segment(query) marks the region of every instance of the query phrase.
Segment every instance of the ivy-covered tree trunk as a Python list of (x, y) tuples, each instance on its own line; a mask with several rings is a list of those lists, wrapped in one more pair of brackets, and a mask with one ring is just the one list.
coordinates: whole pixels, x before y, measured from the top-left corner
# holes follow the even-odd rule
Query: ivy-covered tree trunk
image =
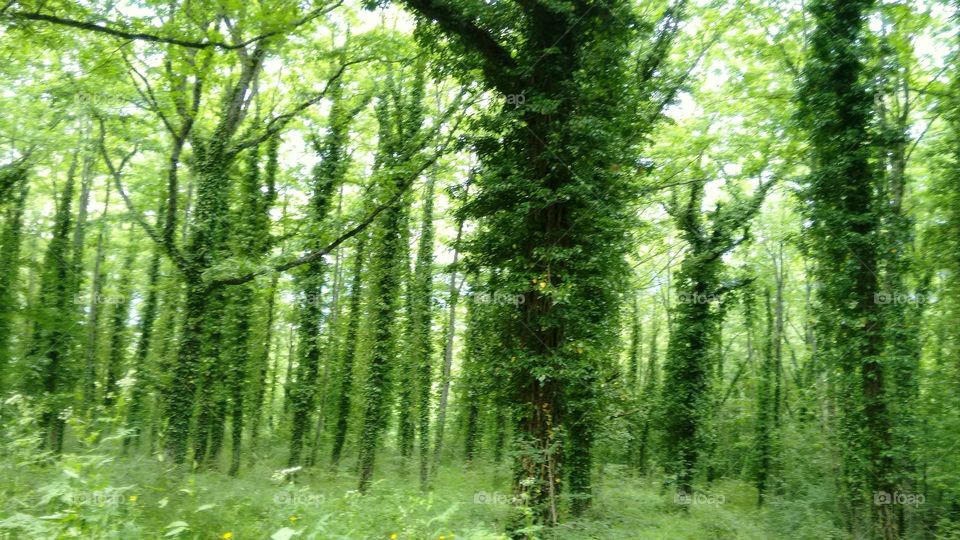
[[(664, 382), (661, 395), (664, 436), (664, 456), (668, 471), (675, 475), (676, 491), (683, 495), (691, 494), (696, 464), (704, 442), (702, 430), (707, 417), (710, 401), (709, 386), (711, 369), (715, 352), (712, 347), (719, 322), (709, 300), (697, 301), (679, 300), (675, 307), (664, 369)], [(717, 286), (719, 255), (711, 260), (699, 253), (697, 247), (691, 247), (691, 254), (685, 258), (677, 275), (677, 289), (679, 298), (709, 299)]]
[(112, 311), (110, 319), (110, 332), (109, 345), (103, 390), (103, 404), (108, 413), (117, 401), (122, 390), (117, 384), (123, 373), (128, 343), (128, 322), (132, 300), (133, 270), (137, 252), (136, 239), (130, 239), (123, 265), (119, 274), (118, 285), (116, 289), (116, 297), (111, 299)]
[(274, 340), (274, 327), (277, 309), (276, 302), (279, 274), (275, 272), (265, 293), (266, 301), (266, 316), (263, 325), (263, 343), (253, 367), (256, 373), (256, 377), (250, 414), (251, 419), (249, 453), (251, 463), (253, 463), (257, 453), (261, 427), (265, 414), (272, 410), (272, 392), (268, 393), (272, 385), (270, 384), (272, 380), (270, 366), (272, 344)]
[[(290, 393), (290, 401), (293, 414), (288, 462), (290, 466), (299, 465), (304, 442), (308, 439), (311, 418), (316, 402), (321, 351), (319, 335), (323, 320), (322, 292), (327, 266), (321, 258), (310, 262), (296, 274), (295, 280), (298, 291), (297, 321), (298, 343), (298, 362)], [(351, 115), (345, 108), (339, 83), (333, 90), (328, 133), (317, 148), (321, 160), (314, 171), (313, 183), (308, 215), (311, 230), (309, 246), (312, 251), (321, 248), (323, 239), (319, 231), (329, 211), (333, 197), (345, 177), (349, 163), (349, 157), (346, 146), (349, 134)]]
[(439, 465), (445, 428), (453, 360), (454, 339), (456, 334), (456, 314), (459, 301), (461, 284), (457, 284), (457, 266), (460, 254), (460, 246), (463, 230), (463, 219), (457, 219), (457, 231), (453, 246), (454, 251), (453, 258), (450, 268), (450, 278), (448, 288), (448, 314), (445, 326), (444, 356), (441, 370), (440, 387), (437, 409), (437, 418), (435, 426), (435, 437), (431, 470), (435, 475)]
[[(778, 428), (775, 411), (777, 398), (775, 378), (776, 362), (773, 344), (776, 334), (769, 290), (765, 290), (766, 324), (766, 336), (760, 360), (759, 378), (757, 392), (757, 408), (755, 448), (756, 458), (755, 484), (758, 492), (758, 505), (763, 505), (767, 492), (772, 471), (775, 433)], [(755, 316), (752, 308), (756, 301), (751, 297), (747, 316), (751, 319)], [(753, 321), (748, 319), (748, 325), (752, 326)]]
[[(319, 384), (325, 390), (319, 398), (317, 405), (316, 421), (309, 455), (306, 461), (307, 467), (312, 467), (317, 463), (323, 441), (322, 437), (327, 433), (327, 426), (332, 416), (332, 405), (334, 380), (338, 364), (341, 338), (340, 323), (340, 317), (342, 310), (342, 291), (345, 272), (344, 267), (342, 250), (337, 248), (334, 255), (330, 300), (329, 314), (327, 318), (327, 333), (324, 345), (325, 349), (325, 360), (323, 370)], [(338, 192), (337, 210), (333, 219), (337, 222), (341, 220), (343, 212), (343, 203), (344, 187), (341, 183)]]
[(0, 231), (0, 396), (6, 389), (9, 360), (12, 356), (11, 340), (13, 333), (14, 314), (18, 312), (18, 288), (21, 266), (21, 246), (23, 234), (23, 219), (28, 192), (27, 179), (27, 169), (16, 165), (7, 165), (0, 169), (0, 180), (3, 186), (8, 186), (12, 196), (9, 206), (2, 207), (3, 213), (2, 231)]
[[(261, 40), (251, 51), (243, 51), (240, 74), (228, 91), (216, 126), (208, 138), (196, 135), (192, 138), (195, 197), (181, 269), (186, 289), (178, 355), (170, 385), (166, 391), (168, 423), (167, 451), (177, 464), (186, 462), (193, 420), (196, 415), (193, 460), (200, 465), (206, 462), (213, 419), (217, 414), (215, 401), (222, 398), (222, 392), (207, 391), (217, 382), (225, 379), (225, 367), (219, 362), (224, 302), (222, 289), (210, 286), (204, 279), (204, 273), (227, 255), (230, 171), (238, 150), (232, 143), (246, 112), (251, 88), (259, 74), (266, 51)], [(172, 160), (171, 175), (175, 175), (176, 162)], [(204, 388), (205, 392), (197, 393), (198, 388)]]
[(373, 331), (373, 346), (363, 391), (365, 402), (359, 445), (359, 490), (365, 493), (372, 479), (376, 453), (383, 432), (387, 424), (391, 399), (391, 379), (397, 359), (397, 336), (394, 327), (398, 316), (400, 280), (403, 266), (407, 264), (403, 256), (405, 236), (402, 229), (407, 221), (407, 201), (403, 196), (404, 168), (420, 149), (417, 145), (423, 122), (423, 105), (425, 78), (425, 65), (417, 64), (409, 93), (403, 95), (391, 84), (389, 91), (379, 98), (376, 109), (379, 127), (379, 143), (377, 161), (375, 168), (382, 177), (381, 201), (394, 201), (378, 217), (375, 230), (371, 266), (371, 298), (374, 299), (370, 314)]
[[(93, 166), (95, 155), (89, 152), (84, 152), (81, 170), (81, 184), (76, 221), (74, 228), (72, 242), (72, 263), (74, 267), (73, 273), (75, 281), (72, 285), (71, 293), (75, 295), (79, 294), (83, 279), (83, 266), (88, 215), (91, 190), (94, 179)], [(71, 165), (75, 166), (76, 160)]]
[(488, 367), (492, 364), (495, 347), (492, 342), (497, 339), (494, 326), (495, 310), (503, 308), (492, 304), (492, 298), (486, 295), (478, 295), (472, 290), (466, 299), (466, 314), (464, 344), (460, 375), (457, 385), (463, 434), (464, 461), (469, 465), (475, 458), (481, 434), (480, 409), (483, 403), (497, 400), (483, 399), (492, 393), (495, 397), (496, 382)]
[[(223, 352), (225, 361), (228, 367), (229, 409), (231, 436), (231, 462), (228, 474), (234, 477), (238, 474), (241, 462), (243, 433), (246, 414), (247, 396), (253, 386), (251, 380), (251, 350), (254, 344), (251, 333), (257, 301), (256, 285), (252, 283), (243, 283), (228, 290), (228, 303), (226, 317), (228, 339)], [(258, 145), (249, 150), (246, 166), (239, 190), (240, 202), (232, 235), (233, 251), (237, 257), (248, 257), (257, 261), (266, 254), (271, 244), (269, 211), (276, 197), (275, 180), (278, 162), (279, 137), (272, 137), (267, 144), (267, 160), (263, 175), (260, 174), (260, 154)]]
[[(662, 62), (671, 40), (676, 13), (671, 11), (657, 27), (657, 45), (637, 62), (638, 73), (629, 72), (630, 42), (635, 38), (632, 13), (626, 3), (567, 3), (552, 5), (533, 2), (521, 3), (517, 13), (504, 14), (497, 6), (483, 6), (479, 14), (447, 1), (407, 0), (403, 3), (432, 21), (467, 52), (467, 58), (482, 74), (483, 82), (499, 93), (505, 107), (491, 125), (496, 135), (477, 146), (484, 169), (479, 178), (480, 193), (467, 212), (483, 222), (473, 250), (480, 264), (502, 272), (489, 293), (525, 299), (512, 310), (502, 310), (503, 350), (498, 354), (519, 436), (514, 488), (519, 501), (532, 508), (538, 522), (557, 523), (560, 480), (565, 475), (577, 513), (589, 503), (592, 444), (601, 401), (600, 378), (612, 362), (610, 351), (614, 338), (610, 321), (618, 310), (619, 278), (626, 275), (623, 261), (627, 206), (634, 194), (628, 180), (619, 172), (634, 143), (648, 130), (650, 122), (639, 122), (633, 106), (650, 98), (642, 91), (626, 99), (624, 88), (644, 88)], [(500, 15), (495, 31), (485, 25)]]
[(146, 398), (155, 387), (156, 377), (147, 362), (153, 343), (153, 334), (158, 312), (160, 267), (162, 254), (159, 247), (155, 246), (151, 253), (147, 271), (146, 296), (139, 314), (137, 342), (133, 359), (133, 368), (135, 376), (135, 383), (132, 387), (127, 412), (127, 426), (128, 433), (123, 442), (125, 450), (132, 444), (139, 444), (144, 427), (144, 412)]
[[(625, 396), (630, 402), (639, 403), (642, 398), (641, 393), (640, 363), (642, 355), (642, 323), (640, 317), (639, 300), (635, 295), (630, 308), (630, 335), (625, 368), (622, 381), (626, 389)], [(634, 468), (638, 466), (640, 439), (637, 435), (640, 431), (640, 424), (642, 416), (632, 416), (629, 420), (631, 427), (631, 437), (627, 446), (627, 464)]]
[(627, 370), (625, 382), (630, 392), (635, 393), (640, 382), (638, 375), (639, 371), (639, 366), (642, 355), (642, 345), (643, 333), (642, 322), (640, 317), (639, 302), (638, 298), (634, 297), (632, 304), (631, 311), (630, 342), (627, 363)]
[(654, 311), (652, 318), (652, 328), (650, 334), (646, 365), (640, 397), (642, 406), (638, 439), (638, 448), (636, 460), (638, 471), (642, 474), (649, 472), (649, 463), (651, 454), (650, 447), (651, 436), (650, 432), (656, 416), (656, 410), (659, 385), (658, 352), (658, 337), (659, 331), (658, 320)]
[(38, 391), (40, 411), (40, 422), (45, 447), (59, 454), (62, 450), (66, 424), (65, 415), (71, 401), (70, 393), (76, 381), (76, 371), (72, 361), (74, 350), (74, 325), (77, 314), (70, 293), (73, 277), (69, 254), (72, 217), (71, 211), (75, 187), (75, 176), (72, 171), (68, 175), (56, 207), (51, 238), (47, 245), (40, 277), (38, 304), (39, 318), (33, 330), (32, 342), (28, 355), (31, 371), (35, 375), (36, 387), (31, 389)]
[(171, 379), (175, 370), (176, 348), (180, 341), (179, 330), (183, 327), (180, 314), (184, 303), (184, 289), (175, 275), (168, 275), (161, 278), (156, 337), (156, 366), (150, 373), (155, 378), (148, 392), (150, 408), (147, 420), (147, 429), (149, 441), (148, 453), (153, 454), (159, 450), (162, 441), (167, 448), (165, 439), (161, 441), (169, 407), (166, 390), (172, 386)]
[[(146, 292), (138, 318), (138, 335), (132, 363), (135, 381), (131, 389), (126, 415), (126, 427), (128, 431), (122, 442), (125, 453), (132, 444), (139, 446), (145, 426), (144, 412), (147, 404), (146, 399), (157, 387), (158, 374), (153, 366), (148, 365), (148, 358), (154, 344), (154, 329), (159, 310), (160, 296), (160, 273), (163, 253), (160, 245), (153, 245), (147, 268)], [(163, 230), (166, 202), (162, 200), (157, 211), (156, 230)]]
[(810, 38), (811, 52), (804, 73), (804, 82), (800, 95), (801, 117), (810, 136), (811, 171), (804, 190), (812, 250), (818, 264), (814, 274), (819, 278), (818, 351), (824, 363), (835, 369), (834, 386), (840, 410), (837, 431), (842, 467), (841, 500), (846, 501), (846, 526), (852, 535), (875, 535), (889, 540), (900, 536), (891, 504), (871, 504), (878, 493), (892, 493), (895, 479), (891, 452), (891, 424), (884, 365), (884, 325), (877, 271), (879, 258), (876, 244), (880, 224), (876, 198), (876, 171), (871, 159), (870, 127), (874, 98), (866, 91), (864, 65), (865, 22), (874, 4), (872, 0), (817, 0), (807, 5), (817, 25)]
[(199, 468), (212, 466), (218, 459), (226, 427), (227, 397), (229, 390), (226, 384), (227, 367), (220, 361), (224, 340), (224, 331), (226, 299), (223, 290), (207, 292), (205, 307), (213, 318), (207, 318), (202, 336), (200, 351), (202, 361), (199, 373), (200, 388), (206, 391), (196, 393), (197, 411), (193, 444), (193, 458), (194, 466)]
[(102, 291), (105, 284), (106, 277), (103, 272), (102, 268), (106, 254), (107, 230), (107, 214), (110, 204), (111, 184), (107, 182), (104, 209), (100, 217), (91, 283), (91, 291), (86, 323), (86, 333), (84, 345), (84, 365), (82, 395), (82, 406), (84, 410), (93, 409), (96, 397), (97, 355), (100, 332), (100, 318), (102, 306)]
[(297, 343), (297, 365), (289, 387), (289, 396), (292, 414), (291, 434), (288, 461), (288, 466), (295, 466), (300, 464), (303, 445), (309, 434), (310, 420), (315, 405), (321, 351), (320, 350), (319, 336), (323, 313), (321, 302), (321, 296), (326, 265), (321, 261), (308, 263), (297, 278), (298, 296)]
[(432, 328), (433, 290), (432, 274), (433, 256), (433, 204), (435, 175), (429, 175), (423, 197), (423, 209), (419, 241), (413, 279), (413, 347), (412, 354), (416, 368), (417, 410), (417, 426), (419, 442), (419, 473), (421, 490), (427, 490), (429, 475), (430, 426), (433, 364)]
[[(907, 170), (913, 147), (910, 143), (913, 97), (909, 86), (908, 75), (890, 43), (884, 38), (880, 50), (890, 54), (881, 57), (885, 68), (879, 76), (877, 105), (881, 131), (877, 137), (876, 154), (879, 164), (879, 190), (880, 232), (878, 240), (882, 256), (878, 262), (878, 277), (881, 290), (878, 300), (882, 305), (886, 340), (885, 363), (889, 366), (890, 396), (890, 413), (893, 426), (892, 454), (897, 476), (893, 479), (900, 493), (916, 493), (920, 474), (916, 463), (917, 443), (921, 436), (915, 411), (920, 393), (920, 366), (923, 338), (923, 317), (927, 307), (933, 273), (932, 268), (920, 268), (915, 245), (915, 221), (904, 207), (912, 182)], [(909, 537), (911, 523), (908, 514), (915, 514), (907, 504), (895, 507), (898, 533)]]
[(695, 472), (705, 444), (705, 432), (713, 398), (710, 390), (717, 357), (717, 342), (724, 313), (721, 304), (725, 293), (743, 284), (736, 280), (723, 281), (723, 256), (746, 239), (750, 219), (755, 215), (772, 183), (762, 184), (750, 199), (739, 197), (728, 204), (717, 203), (716, 209), (703, 216), (704, 181), (693, 182), (686, 195), (686, 201), (679, 202), (674, 198), (671, 211), (687, 247), (687, 252), (676, 275), (677, 303), (674, 307), (661, 396), (665, 462), (667, 469), (675, 478), (676, 489), (682, 501), (691, 494)]
[[(416, 367), (414, 356), (405, 354), (398, 357), (395, 368), (396, 405), (394, 409), (397, 421), (397, 444), (399, 453), (403, 461), (401, 472), (405, 474), (408, 461), (413, 452), (416, 433), (416, 418), (417, 414), (415, 401)], [(416, 325), (414, 312), (415, 296), (413, 275), (410, 268), (410, 217), (409, 212), (404, 212), (400, 229), (402, 237), (400, 244), (402, 253), (399, 258), (403, 261), (399, 282), (405, 285), (403, 298), (405, 326), (402, 338), (402, 350), (413, 349), (416, 345)], [(410, 204), (410, 199), (405, 197), (406, 204)]]
[(365, 251), (366, 235), (362, 234), (358, 237), (354, 252), (354, 261), (349, 296), (348, 318), (345, 332), (343, 357), (340, 366), (340, 373), (339, 386), (336, 393), (337, 409), (337, 418), (334, 431), (331, 455), (331, 463), (336, 467), (339, 463), (345, 442), (351, 411), (351, 398), (353, 390), (353, 378), (354, 362), (356, 357), (361, 316), (362, 279)]
[(391, 369), (396, 357), (396, 337), (393, 327), (396, 321), (399, 300), (397, 292), (400, 284), (398, 262), (401, 249), (400, 243), (402, 236), (399, 231), (404, 210), (398, 206), (393, 206), (383, 212), (375, 231), (376, 238), (371, 271), (373, 289), (370, 296), (375, 300), (371, 307), (371, 318), (373, 329), (373, 349), (363, 390), (365, 405), (359, 443), (359, 490), (364, 493), (371, 483), (377, 450), (382, 433), (386, 426), (390, 394), (389, 390)]

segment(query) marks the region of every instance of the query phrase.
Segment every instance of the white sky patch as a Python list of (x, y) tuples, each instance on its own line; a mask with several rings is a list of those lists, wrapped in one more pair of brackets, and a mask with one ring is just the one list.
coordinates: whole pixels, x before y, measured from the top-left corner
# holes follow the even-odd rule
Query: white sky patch
[(161, 23), (160, 18), (155, 15), (155, 10), (147, 6), (138, 5), (125, 0), (122, 0), (115, 5), (114, 9), (123, 16), (127, 17), (150, 18), (154, 23), (158, 25)]
[(664, 114), (675, 120), (693, 117), (699, 110), (699, 106), (693, 96), (688, 92), (681, 92), (673, 103), (665, 109)]
[(724, 164), (722, 168), (724, 175), (733, 177), (740, 175), (742, 171), (742, 167), (737, 163), (728, 163)]

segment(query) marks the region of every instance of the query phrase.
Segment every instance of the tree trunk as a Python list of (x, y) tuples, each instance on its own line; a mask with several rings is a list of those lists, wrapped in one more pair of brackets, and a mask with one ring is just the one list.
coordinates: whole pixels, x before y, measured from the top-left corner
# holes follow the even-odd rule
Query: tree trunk
[(450, 267), (450, 276), (448, 288), (448, 314), (446, 325), (444, 355), (440, 381), (440, 393), (438, 401), (432, 469), (434, 476), (439, 468), (447, 413), (453, 356), (454, 339), (456, 334), (456, 313), (461, 285), (457, 285), (457, 266), (463, 229), (463, 220), (458, 220), (457, 231), (453, 246), (454, 251), (452, 263)]

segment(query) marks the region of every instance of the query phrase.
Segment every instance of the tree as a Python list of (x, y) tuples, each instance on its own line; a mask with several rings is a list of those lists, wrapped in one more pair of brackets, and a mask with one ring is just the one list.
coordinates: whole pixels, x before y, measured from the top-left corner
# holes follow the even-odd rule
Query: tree
[[(401, 199), (386, 209), (378, 220), (374, 238), (374, 254), (371, 261), (372, 295), (376, 300), (371, 312), (374, 344), (363, 391), (365, 402), (359, 452), (359, 490), (364, 493), (371, 483), (377, 448), (386, 425), (390, 398), (390, 378), (396, 356), (396, 337), (393, 327), (397, 317), (400, 264), (406, 264), (401, 257), (403, 236), (400, 229), (405, 222), (406, 207)], [(404, 97), (388, 78), (388, 90), (377, 99), (377, 116), (379, 128), (378, 162), (375, 166), (382, 175), (382, 194), (383, 200), (394, 200), (402, 193), (403, 169), (422, 147), (423, 142), (420, 136), (424, 115), (424, 68), (418, 65), (410, 92)]]
[[(843, 470), (841, 482), (844, 496), (846, 525), (851, 534), (876, 534), (886, 539), (900, 536), (890, 505), (869, 505), (870, 497), (879, 492), (893, 493), (893, 464), (890, 453), (891, 422), (883, 363), (884, 341), (883, 313), (876, 296), (882, 292), (876, 272), (880, 259), (876, 242), (880, 224), (876, 198), (876, 171), (872, 161), (869, 128), (873, 113), (873, 99), (864, 80), (864, 22), (874, 3), (868, 0), (845, 2), (818, 0), (808, 5), (816, 25), (811, 37), (811, 55), (804, 70), (804, 82), (799, 96), (803, 123), (810, 137), (811, 172), (804, 187), (805, 211), (811, 223), (808, 229), (817, 263), (816, 274), (820, 281), (818, 323), (819, 351), (823, 362), (835, 369), (835, 395), (840, 414), (838, 434)], [(867, 505), (873, 520), (863, 520)]]
[[(521, 449), (513, 486), (520, 500), (533, 509), (538, 521), (557, 523), (559, 478), (567, 476), (576, 512), (585, 508), (589, 499), (592, 437), (599, 399), (599, 377), (612, 334), (607, 330), (610, 314), (616, 312), (615, 276), (622, 275), (623, 229), (629, 221), (622, 213), (632, 196), (624, 162), (674, 93), (652, 94), (663, 89), (657, 82), (683, 6), (668, 9), (658, 24), (629, 25), (635, 16), (626, 4), (552, 6), (538, 3), (475, 7), (453, 2), (407, 0), (404, 4), (432, 23), (432, 30), (448, 37), (461, 65), (480, 70), (483, 84), (499, 93), (504, 105), (489, 125), (499, 138), (478, 141), (477, 150), (485, 169), (478, 176), (479, 194), (467, 212), (484, 224), (473, 245), (480, 264), (504, 272), (494, 292), (524, 296), (525, 302), (512, 313), (505, 313), (502, 358), (517, 358), (503, 366), (510, 389)], [(650, 47), (631, 58), (630, 45), (650, 38)], [(457, 68), (463, 78), (470, 72)]]
[(11, 341), (13, 325), (13, 315), (17, 310), (19, 304), (17, 291), (20, 277), (23, 217), (28, 191), (27, 180), (28, 170), (20, 164), (8, 164), (0, 168), (0, 185), (15, 195), (9, 204), (0, 207), (3, 211), (3, 227), (0, 233), (0, 360), (0, 394), (6, 389), (6, 377), (8, 370), (8, 360), (11, 356)]
[(419, 464), (420, 486), (423, 491), (427, 489), (429, 477), (430, 439), (430, 427), (433, 362), (432, 332), (433, 288), (432, 274), (433, 254), (433, 205), (435, 176), (431, 174), (427, 179), (425, 188), (419, 240), (412, 284), (413, 301), (412, 310), (413, 364), (416, 368), (417, 410), (417, 426), (419, 443)]
[(456, 318), (460, 292), (463, 282), (457, 283), (458, 265), (463, 228), (463, 219), (458, 219), (456, 236), (453, 245), (454, 254), (450, 269), (450, 276), (448, 288), (448, 315), (445, 323), (443, 363), (441, 368), (440, 389), (438, 400), (435, 433), (431, 470), (434, 475), (439, 466), (442, 449), (451, 380), (452, 367), (454, 352), (454, 340), (456, 332)]
[(715, 341), (723, 316), (722, 303), (726, 294), (742, 286), (743, 279), (723, 279), (724, 263), (722, 257), (747, 239), (750, 220), (755, 217), (773, 181), (761, 182), (752, 197), (743, 197), (736, 189), (732, 190), (729, 204), (718, 202), (715, 209), (702, 216), (705, 180), (697, 176), (686, 190), (684, 202), (673, 199), (670, 212), (687, 246), (675, 283), (678, 301), (674, 310), (661, 394), (664, 453), (669, 469), (675, 476), (677, 492), (685, 496), (691, 493), (696, 467), (704, 441), (704, 425), (709, 413), (711, 397), (710, 374), (714, 370), (716, 357)]
[[(309, 420), (315, 406), (318, 372), (321, 353), (319, 339), (323, 316), (321, 301), (326, 270), (326, 264), (319, 259), (306, 264), (297, 275), (297, 284), (299, 289), (298, 322), (298, 365), (291, 392), (293, 415), (289, 459), (290, 466), (299, 464), (303, 442), (307, 436), (309, 428)], [(312, 242), (309, 246), (311, 250), (323, 248), (320, 229), (330, 207), (333, 195), (343, 181), (349, 162), (346, 145), (349, 133), (349, 123), (356, 110), (351, 114), (343, 102), (341, 85), (337, 83), (331, 91), (331, 108), (328, 132), (322, 143), (317, 143), (317, 151), (321, 159), (314, 172), (309, 214)]]
[(73, 301), (69, 294), (73, 268), (67, 255), (70, 246), (69, 236), (72, 220), (71, 211), (75, 186), (75, 169), (71, 167), (58, 200), (53, 222), (52, 236), (47, 246), (41, 275), (37, 309), (39, 318), (35, 321), (31, 343), (27, 357), (30, 363), (31, 379), (29, 383), (30, 389), (39, 391), (41, 412), (40, 425), (43, 431), (43, 440), (46, 447), (56, 453), (61, 452), (63, 445), (66, 414), (71, 401), (69, 391), (76, 375), (73, 359), (74, 326), (76, 314)]
[(351, 395), (353, 388), (354, 364), (357, 353), (357, 344), (361, 315), (362, 280), (366, 240), (365, 235), (361, 235), (357, 241), (354, 252), (354, 262), (349, 297), (348, 319), (344, 337), (345, 348), (340, 366), (340, 373), (339, 386), (336, 392), (337, 408), (337, 417), (331, 454), (331, 461), (334, 466), (338, 465), (345, 442), (351, 411)]
[(128, 322), (132, 301), (131, 296), (133, 284), (133, 266), (136, 260), (136, 243), (134, 239), (127, 247), (127, 252), (117, 280), (116, 297), (111, 299), (112, 311), (110, 318), (109, 348), (103, 387), (103, 405), (108, 411), (115, 405), (122, 390), (117, 384), (123, 372), (128, 345)]

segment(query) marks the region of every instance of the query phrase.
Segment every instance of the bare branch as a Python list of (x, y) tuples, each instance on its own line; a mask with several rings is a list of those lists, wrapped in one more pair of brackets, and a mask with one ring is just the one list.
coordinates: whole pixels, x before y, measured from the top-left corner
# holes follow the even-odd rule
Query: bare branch
[[(171, 134), (175, 134), (175, 130), (161, 109), (159, 102), (148, 80), (133, 64), (127, 57), (126, 54), (121, 54), (121, 56), (131, 72), (131, 81), (138, 94), (151, 106), (166, 128)], [(138, 78), (143, 83), (145, 90), (141, 89), (140, 84), (136, 82)]]
[(203, 49), (216, 48), (226, 50), (238, 50), (271, 37), (285, 33), (294, 29), (333, 10), (342, 4), (342, 0), (338, 1), (327, 7), (315, 9), (286, 28), (267, 32), (241, 42), (232, 44), (219, 41), (195, 41), (140, 32), (133, 32), (107, 25), (33, 12), (14, 11), (6, 14), (10, 18), (50, 23), (113, 36), (126, 39), (173, 45), (194, 49)]
[[(451, 143), (459, 125), (463, 119), (461, 115), (451, 128), (445, 140), (431, 156), (426, 159), (406, 176), (400, 184), (396, 193), (387, 201), (381, 204), (356, 225), (341, 235), (324, 247), (301, 256), (295, 259), (237, 277), (213, 280), (209, 284), (210, 288), (222, 285), (239, 285), (271, 272), (282, 272), (317, 260), (323, 257), (351, 238), (363, 231), (375, 220), (378, 215), (400, 201), (404, 194), (419, 176), (442, 156)], [(451, 110), (459, 104), (461, 100), (457, 100)], [(437, 130), (441, 129), (438, 124)]]
[(165, 243), (157, 232), (143, 217), (135, 207), (122, 185), (122, 171), (130, 160), (138, 151), (136, 144), (133, 150), (124, 156), (118, 166), (115, 166), (106, 148), (105, 139), (106, 132), (103, 118), (98, 118), (100, 126), (100, 135), (98, 143), (99, 149), (117, 190), (120, 194), (131, 216), (152, 240), (165, 249), (173, 262), (180, 270), (186, 274), (190, 273), (191, 268), (182, 254), (171, 245)]
[(343, 75), (347, 67), (375, 59), (370, 56), (349, 61), (343, 63), (334, 74), (325, 84), (323, 89), (317, 94), (299, 104), (289, 111), (274, 117), (268, 120), (262, 134), (250, 138), (235, 145), (233, 150), (236, 154), (247, 148), (256, 146), (277, 134), (295, 117), (324, 98), (332, 87)]

